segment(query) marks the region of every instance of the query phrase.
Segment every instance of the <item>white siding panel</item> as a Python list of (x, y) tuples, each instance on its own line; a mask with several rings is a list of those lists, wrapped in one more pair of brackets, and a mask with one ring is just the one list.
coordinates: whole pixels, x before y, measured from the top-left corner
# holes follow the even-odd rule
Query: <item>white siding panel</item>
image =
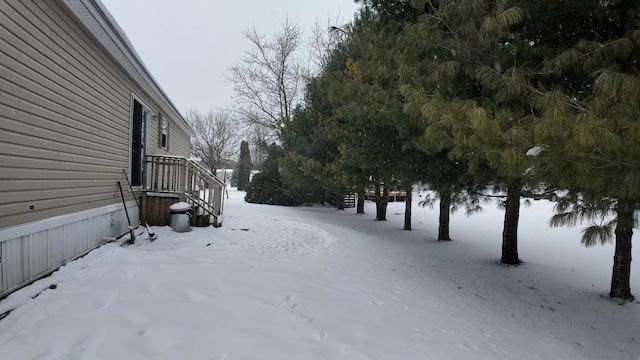
[(101, 240), (101, 236), (98, 234), (102, 231), (99, 227), (99, 219), (103, 219), (105, 216), (101, 216), (98, 218), (87, 219), (87, 224), (88, 230), (87, 234), (88, 246), (89, 249), (95, 248), (99, 244)]
[(0, 292), (7, 290), (16, 286), (22, 282), (24, 278), (22, 268), (22, 263), (19, 261), (15, 261), (12, 259), (22, 259), (22, 239), (18, 238), (0, 243), (2, 248), (3, 260), (1, 264), (3, 276), (2, 279), (2, 287), (0, 288)]
[[(101, 212), (77, 221), (73, 216), (69, 215), (69, 223), (65, 223), (65, 217), (61, 217), (58, 224), (24, 235), (14, 237), (0, 242), (0, 253), (2, 257), (0, 263), (0, 297), (1, 297), (21, 286), (45, 276), (67, 262), (84, 255), (105, 242), (104, 238), (113, 238), (128, 231), (128, 226), (124, 209), (114, 210), (112, 206), (108, 206)], [(127, 207), (131, 216), (138, 216), (137, 205), (133, 202), (128, 202)], [(39, 227), (33, 225), (34, 230)], [(17, 229), (14, 233), (21, 233)], [(113, 215), (113, 226), (111, 219)], [(29, 230), (25, 227), (25, 232)]]
[(78, 231), (77, 233), (78, 222), (73, 223), (64, 225), (63, 227), (63, 239), (64, 237), (63, 246), (63, 256), (65, 261), (71, 259), (76, 255), (82, 253), (78, 249), (76, 238)]
[(83, 234), (88, 234), (88, 225), (86, 220), (78, 222), (76, 228), (76, 232), (73, 237), (76, 242), (76, 250), (79, 254), (84, 253), (89, 250), (89, 240), (87, 236), (83, 236)]
[(28, 259), (27, 257), (30, 278), (36, 277), (45, 273), (48, 269), (47, 264), (48, 244), (47, 237), (48, 231), (46, 231), (27, 236), (28, 252)]
[(47, 270), (54, 268), (60, 265), (65, 261), (63, 249), (64, 249), (64, 227), (58, 227), (47, 231)]

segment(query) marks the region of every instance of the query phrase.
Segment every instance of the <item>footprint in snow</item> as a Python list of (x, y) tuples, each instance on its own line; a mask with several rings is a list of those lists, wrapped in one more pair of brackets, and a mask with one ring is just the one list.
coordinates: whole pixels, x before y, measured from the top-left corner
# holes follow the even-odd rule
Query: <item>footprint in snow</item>
[(208, 300), (208, 296), (196, 290), (192, 289), (187, 289), (186, 292), (187, 297), (193, 302), (199, 303)]
[(127, 268), (125, 271), (125, 277), (130, 279), (133, 278), (137, 277), (139, 275), (139, 271), (137, 269), (131, 268)]
[(104, 309), (112, 307), (119, 299), (119, 292), (115, 291), (111, 291), (104, 295), (100, 295), (100, 298), (96, 299), (94, 303), (94, 308), (97, 309)]
[(301, 305), (294, 301), (295, 300), (294, 296), (290, 295), (288, 295), (284, 300), (284, 301), (276, 303), (274, 306), (279, 308), (280, 307), (285, 306), (289, 308), (294, 309)]
[(124, 319), (132, 325), (136, 326), (140, 326), (146, 324), (148, 321), (148, 319), (138, 311), (136, 311), (128, 310), (123, 316)]
[(160, 285), (156, 282), (152, 282), (148, 284), (147, 289), (149, 293), (154, 294), (160, 292)]

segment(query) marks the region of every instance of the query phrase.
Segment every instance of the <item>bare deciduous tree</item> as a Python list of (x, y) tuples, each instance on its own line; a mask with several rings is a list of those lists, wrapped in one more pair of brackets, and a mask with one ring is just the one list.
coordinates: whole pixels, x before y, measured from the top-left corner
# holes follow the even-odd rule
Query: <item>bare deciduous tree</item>
[(186, 119), (194, 130), (195, 135), (192, 139), (192, 151), (196, 157), (201, 158), (203, 164), (209, 168), (212, 174), (216, 175), (218, 170), (225, 166), (229, 166), (230, 161), (236, 157), (236, 150), (238, 138), (238, 127), (228, 113), (210, 111), (206, 114), (198, 112), (197, 110), (189, 110), (186, 115)]
[(308, 67), (304, 66), (304, 61), (300, 53), (302, 51), (301, 44), (302, 32), (296, 24), (292, 23), (287, 19), (282, 24), (282, 29), (271, 39), (267, 39), (254, 29), (245, 31), (244, 36), (253, 44), (253, 49), (246, 52), (240, 64), (229, 68), (230, 74), (227, 78), (234, 83), (235, 99), (239, 102), (236, 111), (240, 112), (243, 121), (253, 125), (259, 125), (272, 131), (279, 135), (291, 117), (292, 111), (296, 105), (301, 100), (308, 73)]
[(270, 129), (264, 127), (256, 124), (250, 126), (245, 134), (246, 138), (250, 145), (250, 150), (252, 158), (253, 164), (258, 169), (262, 164), (267, 155), (267, 145), (276, 141), (277, 141), (277, 138)]

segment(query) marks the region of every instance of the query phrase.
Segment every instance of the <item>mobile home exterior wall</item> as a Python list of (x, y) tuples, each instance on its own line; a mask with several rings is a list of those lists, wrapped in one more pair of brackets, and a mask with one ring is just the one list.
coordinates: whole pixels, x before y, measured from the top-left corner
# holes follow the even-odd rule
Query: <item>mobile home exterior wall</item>
[[(128, 189), (121, 169), (132, 175), (133, 157), (132, 132), (139, 131), (143, 153), (168, 154), (188, 157), (191, 130), (170, 101), (145, 68), (121, 30), (98, 0), (30, 1), (0, 0), (0, 297), (100, 245), (105, 237), (114, 237), (127, 231), (128, 227), (117, 184), (119, 180)], [(139, 213), (132, 195), (126, 190), (129, 213), (137, 225)], [(135, 106), (143, 110), (142, 128), (134, 131)]]

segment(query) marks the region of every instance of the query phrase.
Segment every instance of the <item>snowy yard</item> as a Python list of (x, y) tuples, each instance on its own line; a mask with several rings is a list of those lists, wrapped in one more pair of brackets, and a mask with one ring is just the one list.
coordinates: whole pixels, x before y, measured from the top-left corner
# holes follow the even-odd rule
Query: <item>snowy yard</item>
[[(460, 212), (451, 217), (452, 242), (436, 242), (437, 209), (413, 207), (413, 232), (402, 231), (404, 203), (390, 203), (386, 222), (374, 222), (374, 204), (367, 201), (367, 215), (356, 215), (354, 209), (339, 211), (329, 207), (286, 208), (243, 203), (244, 193), (232, 191), (226, 204), (223, 228), (194, 228), (192, 232), (179, 234), (169, 228), (153, 227), (160, 238), (152, 243), (142, 238), (129, 248), (110, 243), (0, 302), (0, 313), (16, 308), (0, 322), (0, 359), (281, 359), (398, 359), (640, 359), (640, 303), (622, 303), (608, 297), (613, 245), (586, 249), (580, 245), (580, 228), (550, 229), (547, 224), (553, 204), (543, 200), (522, 208), (519, 232), (521, 267), (499, 265), (503, 213), (493, 205), (486, 205), (484, 213), (467, 218)], [(640, 297), (640, 253), (636, 245), (631, 280), (633, 294)]]

